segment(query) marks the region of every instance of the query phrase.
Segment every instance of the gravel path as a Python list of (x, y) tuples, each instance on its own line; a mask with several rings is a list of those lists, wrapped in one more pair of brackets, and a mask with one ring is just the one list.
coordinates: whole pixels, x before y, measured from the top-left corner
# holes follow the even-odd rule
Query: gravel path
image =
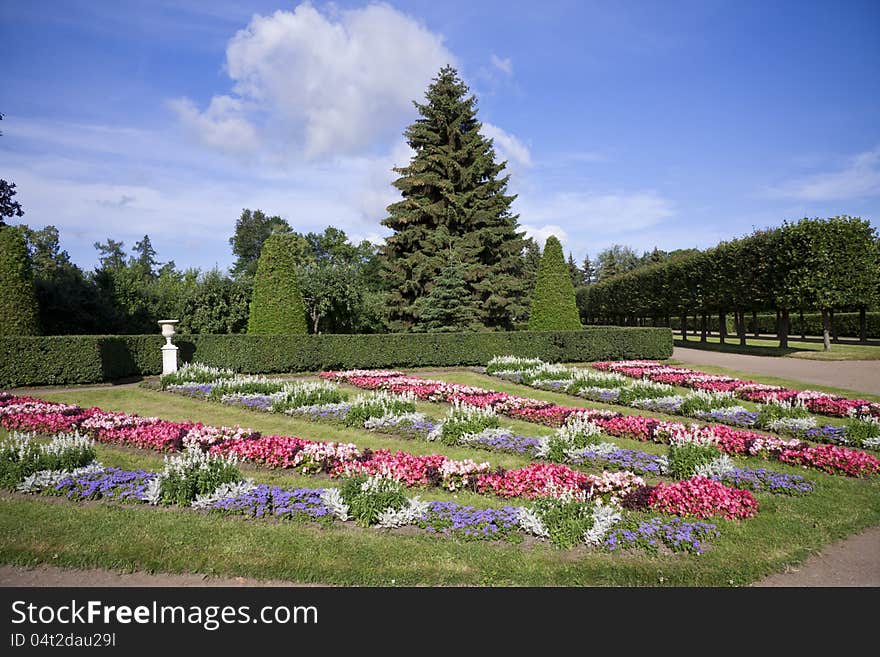
[(880, 527), (874, 527), (826, 547), (822, 553), (810, 557), (800, 565), (766, 578), (753, 585), (757, 587), (875, 587), (880, 586)]
[(722, 367), (768, 376), (773, 376), (794, 379), (810, 383), (849, 389), (859, 393), (880, 394), (880, 361), (820, 361), (726, 353), (695, 349), (675, 347), (672, 357), (684, 363), (695, 365), (706, 365)]

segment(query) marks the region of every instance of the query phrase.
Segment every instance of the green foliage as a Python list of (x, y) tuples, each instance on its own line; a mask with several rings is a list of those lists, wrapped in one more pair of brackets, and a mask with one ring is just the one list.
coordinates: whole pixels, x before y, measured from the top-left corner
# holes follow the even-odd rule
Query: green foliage
[(199, 496), (210, 494), (222, 484), (239, 482), (243, 480), (242, 475), (234, 461), (221, 457), (202, 453), (196, 448), (169, 459), (164, 472), (160, 475), (159, 502), (166, 505), (172, 504), (187, 507)]
[(846, 438), (854, 447), (863, 447), (866, 441), (871, 441), (875, 450), (880, 442), (880, 422), (874, 421), (851, 418), (846, 425)]
[(14, 434), (0, 442), (0, 489), (14, 489), (27, 477), (41, 470), (70, 470), (84, 466), (95, 460), (96, 456), (93, 444), (79, 437), (72, 439), (61, 435), (45, 445), (38, 443), (29, 436)]
[(0, 228), (0, 335), (35, 335), (40, 333), (38, 307), (31, 264), (22, 232), (17, 227), (4, 226)]
[(268, 380), (261, 378), (254, 378), (243, 377), (239, 378), (232, 378), (222, 379), (216, 382), (209, 394), (209, 399), (213, 401), (219, 401), (224, 395), (231, 394), (250, 394), (271, 395), (282, 391), (283, 384), (277, 381)]
[(319, 382), (297, 382), (285, 385), (282, 390), (283, 395), (272, 404), (272, 412), (283, 412), (287, 410), (309, 406), (342, 403), (349, 396), (336, 385), (325, 381)]
[(554, 236), (550, 236), (545, 244), (534, 292), (529, 320), (529, 331), (555, 331), (578, 330), (581, 326), (570, 273), (567, 266), (560, 243)]
[(462, 264), (452, 263), (443, 269), (428, 295), (417, 299), (412, 306), (416, 322), (412, 330), (420, 332), (458, 332), (476, 330), (482, 326), (479, 320), (474, 298), (469, 293), (467, 284), (462, 274)]
[(694, 443), (686, 443), (670, 446), (668, 453), (670, 472), (675, 479), (687, 479), (693, 476), (698, 466), (705, 465), (717, 458), (721, 453), (715, 445), (702, 445)]
[(415, 154), (407, 167), (394, 169), (401, 177), (392, 184), (401, 192), (402, 200), (389, 206), (389, 216), (382, 223), (393, 231), (383, 246), (383, 279), (388, 292), (386, 301), (391, 329), (409, 331), (417, 321), (415, 301), (426, 296), (449, 260), (450, 249), (462, 264), (462, 273), (482, 325), (489, 328), (510, 328), (526, 312), (522, 304), (524, 287), (522, 254), (525, 244), (518, 229), (518, 217), (510, 211), (515, 197), (506, 193), (509, 176), (503, 174), (506, 163), (496, 163), (492, 141), (481, 134), (475, 100), (453, 67), (442, 68), (427, 90), (425, 104), (416, 103), (420, 116), (404, 133)]
[(533, 507), (539, 514), (549, 534), (549, 540), (556, 546), (564, 549), (571, 548), (583, 543), (583, 536), (593, 525), (592, 505), (578, 500), (563, 500), (551, 498), (545, 498), (534, 501)]
[[(876, 232), (869, 222), (856, 218), (843, 216), (829, 219), (806, 219), (774, 229), (757, 231), (748, 237), (723, 243), (704, 252), (672, 254), (665, 260), (605, 279), (580, 291), (577, 299), (581, 316), (591, 323), (634, 323), (637, 319), (651, 317), (657, 322), (671, 316), (773, 310), (785, 311), (808, 310), (854, 310), (873, 307), (877, 300), (880, 257)], [(763, 319), (765, 330), (776, 334), (775, 313), (770, 325)], [(813, 323), (810, 334), (821, 334), (821, 327)], [(708, 328), (718, 327), (717, 321)], [(858, 334), (856, 328), (848, 334)]]
[(499, 428), (500, 424), (498, 417), (492, 411), (471, 407), (461, 406), (452, 408), (442, 422), (440, 433), (440, 441), (447, 445), (457, 445), (464, 434), (475, 434), (487, 428)]
[(285, 220), (278, 216), (269, 217), (260, 210), (243, 209), (241, 215), (237, 221), (234, 235), (228, 240), (236, 259), (232, 269), (233, 276), (239, 279), (252, 279), (256, 273), (258, 261), (265, 241), (274, 232), (290, 232), (290, 226)]
[(758, 409), (758, 416), (755, 424), (759, 427), (766, 427), (775, 420), (782, 419), (800, 419), (810, 417), (810, 413), (803, 405), (792, 405), (784, 404), (768, 403), (766, 404), (761, 404)]
[(246, 280), (234, 280), (224, 276), (219, 270), (215, 269), (206, 273), (191, 286), (183, 301), (181, 311), (173, 317), (180, 317), (179, 333), (200, 333), (217, 334), (240, 333), (246, 329), (248, 320), (248, 308), (251, 291), (251, 283)]
[[(496, 356), (513, 353), (552, 362), (574, 362), (636, 358), (665, 359), (672, 355), (672, 335), (668, 328), (588, 327), (581, 331), (561, 332), (517, 332), (341, 335), (193, 335), (175, 337), (182, 362), (200, 362), (244, 373), (310, 372), (328, 369), (482, 365)], [(0, 387), (88, 383), (161, 373), (161, 335), (95, 336), (0, 337)]]
[(355, 427), (362, 427), (368, 418), (379, 417), (390, 414), (399, 414), (415, 412), (416, 408), (414, 400), (382, 392), (360, 394), (353, 401), (349, 410), (345, 415), (344, 422), (346, 426)]
[(359, 525), (368, 526), (375, 524), (378, 520), (380, 513), (389, 508), (398, 510), (404, 507), (408, 501), (402, 485), (396, 481), (380, 477), (369, 477), (360, 475), (347, 478), (340, 487), (340, 493), (344, 501), (349, 507), (349, 513)]
[(304, 334), (308, 331), (305, 318), (305, 310), (297, 279), (296, 266), (292, 251), (293, 239), (291, 235), (276, 233), (266, 239), (257, 267), (248, 323), (248, 334)]

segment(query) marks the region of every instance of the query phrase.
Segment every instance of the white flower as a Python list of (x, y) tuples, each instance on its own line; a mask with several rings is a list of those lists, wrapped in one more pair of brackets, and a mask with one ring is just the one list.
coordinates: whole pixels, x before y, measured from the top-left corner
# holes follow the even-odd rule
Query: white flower
[(248, 493), (257, 486), (252, 479), (247, 479), (239, 482), (227, 483), (219, 485), (215, 490), (210, 493), (197, 496), (190, 506), (197, 509), (206, 508), (223, 499), (239, 497)]
[(382, 511), (378, 516), (377, 526), (385, 528), (393, 528), (413, 524), (424, 517), (428, 510), (431, 502), (422, 501), (416, 496), (407, 500), (407, 504), (402, 509), (396, 509), (389, 507)]
[(333, 487), (324, 489), (321, 494), (321, 499), (324, 505), (328, 507), (332, 514), (340, 520), (345, 521), (349, 519), (349, 507), (345, 502), (338, 488)]
[(521, 529), (526, 532), (542, 538), (549, 538), (549, 532), (540, 515), (532, 509), (525, 507), (517, 507), (518, 516), (517, 520)]
[(612, 527), (621, 520), (622, 515), (618, 507), (611, 505), (605, 505), (601, 503), (601, 500), (597, 500), (593, 510), (593, 526), (583, 534), (583, 541), (588, 545), (595, 546), (600, 544)]

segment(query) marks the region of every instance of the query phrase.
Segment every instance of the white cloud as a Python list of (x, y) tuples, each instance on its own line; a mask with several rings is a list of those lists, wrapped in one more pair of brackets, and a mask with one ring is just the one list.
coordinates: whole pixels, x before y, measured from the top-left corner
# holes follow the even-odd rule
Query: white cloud
[(588, 231), (595, 234), (623, 234), (644, 229), (655, 225), (675, 214), (672, 203), (653, 191), (640, 191), (631, 193), (597, 194), (574, 192), (565, 192), (538, 198), (533, 197), (521, 198), (518, 210), (525, 220), (533, 224), (550, 223), (572, 227), (572, 232)]
[(169, 107), (175, 111), (182, 124), (198, 137), (205, 146), (227, 152), (242, 152), (251, 151), (258, 147), (259, 139), (255, 128), (244, 115), (243, 103), (239, 100), (225, 95), (213, 97), (208, 107), (204, 112), (200, 112), (193, 102), (186, 98), (168, 101)]
[(490, 59), (492, 66), (493, 66), (510, 77), (513, 73), (513, 67), (511, 58), (502, 58), (493, 53)]
[(880, 195), (880, 145), (872, 150), (861, 153), (852, 158), (848, 166), (842, 170), (815, 174), (788, 181), (766, 191), (770, 197), (814, 202), (855, 199)]
[(568, 240), (568, 235), (565, 229), (557, 225), (544, 225), (536, 226), (528, 224), (521, 224), (521, 229), (525, 231), (527, 237), (534, 238), (543, 249), (545, 243), (548, 237), (555, 236), (563, 245), (564, 249)]
[(230, 40), (226, 53), (226, 70), (234, 83), (232, 96), (215, 96), (206, 110), (200, 113), (189, 99), (175, 100), (175, 107), (182, 121), (198, 133), (206, 144), (220, 147), (226, 137), (237, 129), (246, 132), (245, 144), (251, 143), (246, 126), (259, 121), (260, 130), (272, 136), (264, 139), (289, 153), (292, 149), (310, 158), (358, 153), (399, 134), (414, 112), (412, 100), (421, 100), (430, 80), (444, 64), (455, 64), (455, 59), (443, 44), (443, 39), (408, 16), (385, 4), (373, 4), (364, 8), (338, 11), (331, 18), (305, 2), (291, 11), (280, 10), (269, 16), (256, 16)]
[(529, 148), (513, 135), (494, 125), (483, 121), (481, 131), (485, 136), (494, 140), (495, 147), (503, 159), (511, 160), (523, 166), (528, 167), (532, 166), (531, 154)]

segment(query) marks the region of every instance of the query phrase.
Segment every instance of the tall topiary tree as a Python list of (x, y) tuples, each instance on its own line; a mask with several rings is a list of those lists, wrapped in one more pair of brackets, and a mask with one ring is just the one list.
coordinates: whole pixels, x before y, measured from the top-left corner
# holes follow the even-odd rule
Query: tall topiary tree
[(546, 242), (543, 253), (533, 296), (528, 330), (544, 331), (553, 330), (578, 330), (582, 328), (576, 303), (573, 285), (560, 242), (555, 236), (549, 236)]
[(296, 263), (294, 258), (295, 236), (282, 233), (273, 233), (264, 241), (257, 266), (248, 320), (248, 333), (277, 334), (304, 334), (308, 333), (304, 304), (296, 275)]
[(31, 264), (23, 234), (18, 228), (9, 226), (0, 226), (0, 335), (35, 335), (40, 333), (38, 306)]
[(389, 216), (381, 223), (394, 231), (383, 247), (383, 278), (388, 292), (386, 301), (391, 329), (409, 331), (417, 320), (414, 308), (415, 301), (426, 296), (448, 261), (447, 254), (451, 248), (461, 265), (461, 271), (483, 326), (493, 328), (512, 328), (513, 322), (524, 315), (523, 233), (518, 232), (518, 216), (510, 211), (515, 196), (506, 194), (509, 176), (503, 175), (506, 162), (496, 163), (492, 141), (481, 134), (475, 99), (454, 68), (447, 66), (442, 69), (427, 90), (425, 103), (414, 103), (421, 116), (404, 133), (414, 155), (408, 166), (394, 169), (401, 176), (393, 185), (401, 192), (402, 200), (388, 207)]
[(473, 298), (468, 293), (467, 284), (462, 274), (462, 267), (460, 263), (453, 263), (443, 269), (434, 286), (428, 295), (417, 300), (413, 306), (417, 320), (412, 330), (419, 332), (460, 332), (478, 330), (481, 325)]

